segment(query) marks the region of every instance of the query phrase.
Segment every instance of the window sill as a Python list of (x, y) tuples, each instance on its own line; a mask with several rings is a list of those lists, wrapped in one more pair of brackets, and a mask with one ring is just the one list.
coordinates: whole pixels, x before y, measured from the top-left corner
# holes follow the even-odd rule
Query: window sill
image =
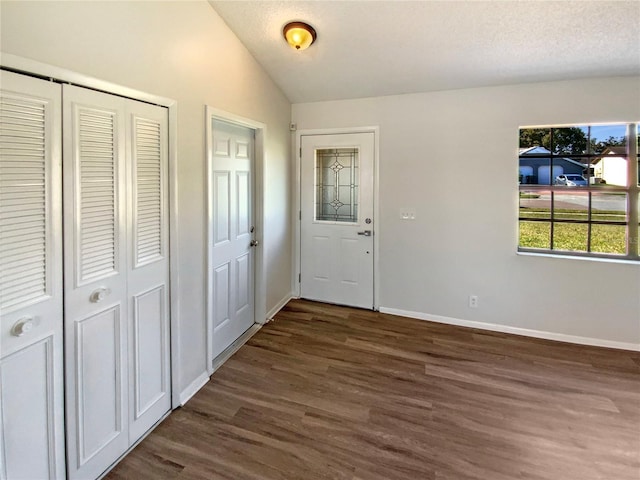
[(562, 254), (543, 252), (521, 251), (516, 251), (516, 255), (530, 257), (541, 257), (559, 259), (576, 260), (596, 262), (600, 262), (622, 264), (640, 266), (640, 259), (636, 260), (621, 258), (598, 257), (567, 254)]

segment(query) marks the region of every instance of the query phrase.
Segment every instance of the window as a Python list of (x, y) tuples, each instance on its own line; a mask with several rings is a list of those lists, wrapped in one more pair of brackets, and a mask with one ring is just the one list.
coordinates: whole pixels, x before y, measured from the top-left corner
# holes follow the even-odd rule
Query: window
[(623, 124), (521, 128), (519, 138), (519, 251), (636, 260), (640, 260), (638, 245), (640, 186), (640, 147), (639, 124)]
[(315, 215), (315, 221), (348, 222), (352, 223), (357, 222), (358, 214), (358, 148), (333, 148), (316, 150), (315, 181), (316, 196)]

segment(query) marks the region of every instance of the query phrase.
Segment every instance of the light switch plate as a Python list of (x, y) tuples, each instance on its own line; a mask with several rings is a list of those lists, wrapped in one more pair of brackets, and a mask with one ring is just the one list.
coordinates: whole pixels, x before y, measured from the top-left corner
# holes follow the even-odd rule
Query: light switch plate
[(415, 208), (404, 208), (404, 207), (400, 209), (400, 218), (403, 220), (415, 220), (416, 218), (416, 212)]

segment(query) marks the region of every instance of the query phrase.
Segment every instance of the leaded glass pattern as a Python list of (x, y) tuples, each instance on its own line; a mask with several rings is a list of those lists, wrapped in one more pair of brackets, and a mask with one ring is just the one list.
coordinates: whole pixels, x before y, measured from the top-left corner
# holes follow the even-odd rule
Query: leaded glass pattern
[(353, 223), (357, 222), (359, 171), (358, 164), (358, 148), (335, 148), (333, 149), (316, 149), (315, 184), (316, 191), (315, 200), (315, 221), (323, 221), (348, 222)]

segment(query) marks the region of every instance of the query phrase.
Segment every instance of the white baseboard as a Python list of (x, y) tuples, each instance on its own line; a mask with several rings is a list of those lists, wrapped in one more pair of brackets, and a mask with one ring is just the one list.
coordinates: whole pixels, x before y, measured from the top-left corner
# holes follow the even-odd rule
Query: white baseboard
[(570, 343), (593, 346), (635, 351), (640, 351), (640, 344), (621, 342), (602, 339), (535, 330), (496, 324), (465, 320), (445, 316), (435, 315), (392, 308), (380, 307), (379, 312), (400, 316), (446, 324), (492, 331)]
[(180, 393), (180, 405), (184, 406), (188, 401), (194, 395), (209, 381), (209, 374), (205, 371), (199, 376), (188, 386)]
[(296, 298), (293, 293), (288, 293), (278, 304), (267, 313), (266, 322), (264, 323), (266, 323), (272, 320), (273, 318), (287, 303), (294, 298)]

